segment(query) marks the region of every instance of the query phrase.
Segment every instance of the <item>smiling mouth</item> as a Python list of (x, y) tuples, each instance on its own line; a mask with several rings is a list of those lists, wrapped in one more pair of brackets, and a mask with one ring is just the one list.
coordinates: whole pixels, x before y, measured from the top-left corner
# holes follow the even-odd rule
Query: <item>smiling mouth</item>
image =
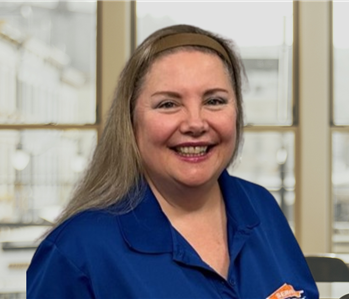
[(208, 152), (209, 148), (208, 146), (189, 146), (187, 147), (175, 147), (174, 149), (179, 155), (189, 157), (198, 156), (202, 156), (206, 154)]

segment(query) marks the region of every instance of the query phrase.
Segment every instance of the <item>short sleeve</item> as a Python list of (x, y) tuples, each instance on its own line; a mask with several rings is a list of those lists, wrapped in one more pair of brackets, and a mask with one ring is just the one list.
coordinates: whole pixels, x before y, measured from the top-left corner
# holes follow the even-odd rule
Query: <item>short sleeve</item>
[(72, 298), (94, 298), (89, 278), (68, 259), (59, 249), (56, 245), (46, 240), (39, 247), (34, 256), (30, 266), (27, 272), (27, 298), (43, 299), (48, 298), (52, 299), (65, 298), (65, 299)]

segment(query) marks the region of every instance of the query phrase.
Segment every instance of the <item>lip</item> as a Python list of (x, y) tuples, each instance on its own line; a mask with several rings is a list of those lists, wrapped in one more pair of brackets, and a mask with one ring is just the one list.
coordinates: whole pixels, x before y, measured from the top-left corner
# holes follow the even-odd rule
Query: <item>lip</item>
[[(176, 155), (179, 159), (186, 162), (195, 163), (201, 162), (208, 159), (212, 154), (212, 149), (217, 145), (211, 142), (183, 142), (185, 143), (176, 144), (175, 146), (171, 146), (170, 148)], [(190, 156), (182, 155), (175, 149), (179, 147), (207, 147), (207, 150), (205, 154), (201, 155), (194, 155)]]
[(183, 142), (185, 143), (180, 143), (169, 147), (172, 149), (178, 147), (194, 147), (199, 146), (197, 147), (204, 146), (211, 147), (217, 145), (211, 142)]
[(207, 151), (206, 154), (208, 154), (211, 150), (216, 144), (215, 144), (211, 142), (183, 142), (185, 143), (180, 143), (173, 146), (170, 146), (169, 148), (177, 153), (176, 148), (185, 147), (207, 147)]
[(211, 150), (209, 152), (208, 150), (205, 154), (201, 155), (186, 156), (182, 155), (175, 151), (173, 151), (177, 158), (179, 158), (180, 161), (183, 161), (189, 163), (196, 163), (203, 162), (209, 159), (212, 155), (213, 154)]

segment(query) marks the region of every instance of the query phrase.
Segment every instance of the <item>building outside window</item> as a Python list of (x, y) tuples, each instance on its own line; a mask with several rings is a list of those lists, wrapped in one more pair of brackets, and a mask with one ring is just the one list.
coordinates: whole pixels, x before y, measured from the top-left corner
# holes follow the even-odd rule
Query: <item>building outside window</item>
[[(63, 2), (59, 1), (23, 2), (0, 2), (0, 245), (0, 294), (12, 289), (13, 293), (26, 291), (22, 277), (37, 243), (37, 238), (50, 226), (66, 202), (74, 184), (85, 167), (97, 142), (96, 89), (96, 51), (97, 1), (81, 2)], [(23, 292), (17, 296), (24, 297)]]
[(348, 15), (349, 11), (349, 2), (333, 1), (333, 88), (332, 99), (333, 101), (332, 108), (332, 180), (333, 224), (333, 249), (337, 252), (348, 252), (349, 244), (349, 83), (349, 42), (347, 36), (346, 29), (349, 25)]

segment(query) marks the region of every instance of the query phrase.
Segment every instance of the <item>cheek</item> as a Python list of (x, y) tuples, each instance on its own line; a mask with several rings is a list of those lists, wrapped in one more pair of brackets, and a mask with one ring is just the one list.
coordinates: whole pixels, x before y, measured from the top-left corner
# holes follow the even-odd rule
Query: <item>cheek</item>
[(230, 112), (232, 113), (228, 113), (220, 118), (219, 126), (222, 138), (226, 141), (230, 143), (235, 143), (236, 135), (236, 115), (235, 111)]
[(159, 117), (150, 115), (151, 116), (144, 116), (140, 118), (136, 121), (135, 128), (136, 141), (139, 147), (150, 147), (165, 144), (170, 135), (171, 129), (170, 123), (163, 119)]

